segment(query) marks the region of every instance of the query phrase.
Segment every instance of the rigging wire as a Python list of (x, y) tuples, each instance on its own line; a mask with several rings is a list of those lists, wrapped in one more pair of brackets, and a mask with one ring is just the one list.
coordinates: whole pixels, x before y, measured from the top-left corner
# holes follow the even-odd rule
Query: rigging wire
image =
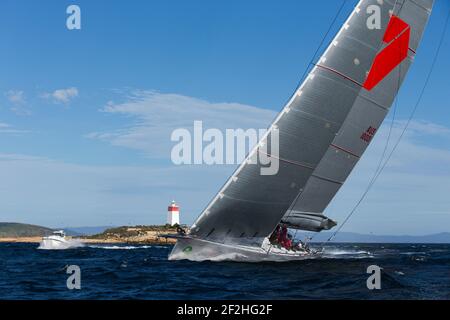
[(343, 226), (347, 223), (350, 218), (354, 214), (361, 204), (378, 178), (384, 170), (386, 166), (389, 162), (392, 156), (395, 152), (414, 117), (416, 112), (420, 105), (431, 78), (440, 54), (450, 20), (450, 11), (449, 11), (446, 19), (442, 33), (440, 38), (438, 47), (433, 59), (431, 66), (419, 96), (409, 117), (402, 131), (393, 148), (389, 154), (387, 158), (381, 167), (376, 173), (374, 177), (370, 182), (367, 188), (359, 200), (339, 227), (326, 242), (322, 243), (323, 244), (329, 242), (339, 233)]

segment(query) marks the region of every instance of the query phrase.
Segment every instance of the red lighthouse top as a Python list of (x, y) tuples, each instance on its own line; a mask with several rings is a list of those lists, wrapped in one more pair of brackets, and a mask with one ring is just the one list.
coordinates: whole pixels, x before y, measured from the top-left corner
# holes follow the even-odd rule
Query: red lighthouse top
[(171, 212), (175, 211), (179, 211), (179, 206), (174, 202), (176, 201), (172, 201), (171, 205), (168, 207), (168, 211), (172, 211)]

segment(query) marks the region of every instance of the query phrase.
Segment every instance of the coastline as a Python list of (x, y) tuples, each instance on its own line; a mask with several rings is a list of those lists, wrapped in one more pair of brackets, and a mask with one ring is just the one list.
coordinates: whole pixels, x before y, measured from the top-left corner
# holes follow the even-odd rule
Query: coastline
[[(173, 226), (164, 225), (142, 226), (124, 226), (107, 229), (101, 233), (92, 235), (82, 235), (66, 236), (66, 239), (79, 241), (85, 244), (122, 244), (145, 245), (170, 245), (176, 243), (176, 239), (168, 239), (161, 236), (162, 234), (173, 233), (177, 233), (177, 228)], [(36, 232), (34, 235), (26, 236), (18, 236), (3, 234), (0, 238), (0, 243), (40, 243), (42, 239), (42, 235), (36, 236)], [(53, 230), (47, 228), (49, 233)]]
[(0, 243), (38, 243), (41, 241), (42, 237), (7, 237), (3, 238), (0, 238)]
[[(75, 238), (77, 237), (72, 238), (68, 237), (69, 239), (78, 240), (85, 244), (127, 244), (144, 245), (148, 244), (155, 245), (167, 245), (174, 244), (176, 240), (170, 239), (159, 238), (157, 239), (145, 239), (141, 240), (123, 239), (112, 239), (114, 238), (106, 239), (93, 239)], [(42, 237), (21, 237), (13, 238), (7, 237), (9, 238), (0, 238), (0, 243), (37, 243), (35, 244), (41, 243)]]
[[(144, 235), (127, 237), (113, 236), (101, 237), (103, 236), (85, 237), (67, 237), (68, 239), (77, 240), (85, 244), (123, 244), (146, 245), (168, 245), (173, 244), (177, 241), (173, 239), (168, 239), (161, 237), (155, 232), (149, 232)], [(40, 243), (43, 237), (6, 237), (4, 238), (0, 238), (0, 243)]]

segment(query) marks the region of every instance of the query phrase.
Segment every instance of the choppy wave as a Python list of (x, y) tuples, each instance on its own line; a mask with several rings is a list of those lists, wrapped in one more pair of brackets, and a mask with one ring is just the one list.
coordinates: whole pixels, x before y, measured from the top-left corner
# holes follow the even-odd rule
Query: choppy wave
[[(44, 255), (34, 244), (0, 243), (0, 299), (228, 299), (438, 299), (448, 299), (450, 290), (448, 278), (448, 266), (450, 262), (450, 245), (429, 245), (425, 248), (421, 245), (395, 244), (330, 244), (326, 246), (321, 257), (286, 263), (274, 263), (267, 260), (263, 263), (244, 263), (228, 262), (244, 258), (228, 253), (212, 255), (211, 262), (167, 261), (171, 246), (103, 244), (87, 245), (83, 248), (74, 250), (64, 250)], [(65, 268), (69, 265), (78, 265), (82, 272), (82, 289), (75, 292), (67, 290), (64, 283), (67, 278)], [(366, 284), (369, 275), (366, 271), (371, 264), (381, 267), (382, 290), (375, 292), (368, 290)], [(402, 255), (413, 251), (416, 255)], [(425, 256), (418, 254), (425, 252)]]
[(324, 249), (320, 255), (321, 258), (331, 258), (342, 259), (369, 258), (373, 258), (374, 256), (371, 252), (363, 250), (350, 249), (328, 248), (324, 248)]
[(89, 245), (86, 247), (94, 249), (117, 250), (134, 250), (141, 249), (160, 248), (167, 248), (167, 247), (155, 245), (156, 246), (150, 245), (135, 246), (117, 245)]

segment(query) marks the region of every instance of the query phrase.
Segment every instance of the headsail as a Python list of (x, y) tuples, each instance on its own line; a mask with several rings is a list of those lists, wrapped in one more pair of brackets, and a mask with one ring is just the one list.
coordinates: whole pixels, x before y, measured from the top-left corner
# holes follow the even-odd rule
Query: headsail
[[(334, 222), (321, 215), (336, 194), (366, 149), (385, 117), (413, 60), (435, 0), (361, 0), (319, 61), (271, 126), (267, 136), (257, 146), (210, 203), (191, 228), (190, 234), (197, 237), (210, 239), (235, 238), (258, 238), (268, 236), (282, 219), (288, 219), (294, 212), (300, 227), (324, 229), (332, 227)], [(264, 152), (259, 146), (267, 145), (267, 155), (279, 160), (279, 169), (276, 175), (261, 175), (261, 169), (266, 166), (258, 162), (258, 155)], [(270, 152), (273, 134), (279, 135), (279, 154), (275, 156)]]

